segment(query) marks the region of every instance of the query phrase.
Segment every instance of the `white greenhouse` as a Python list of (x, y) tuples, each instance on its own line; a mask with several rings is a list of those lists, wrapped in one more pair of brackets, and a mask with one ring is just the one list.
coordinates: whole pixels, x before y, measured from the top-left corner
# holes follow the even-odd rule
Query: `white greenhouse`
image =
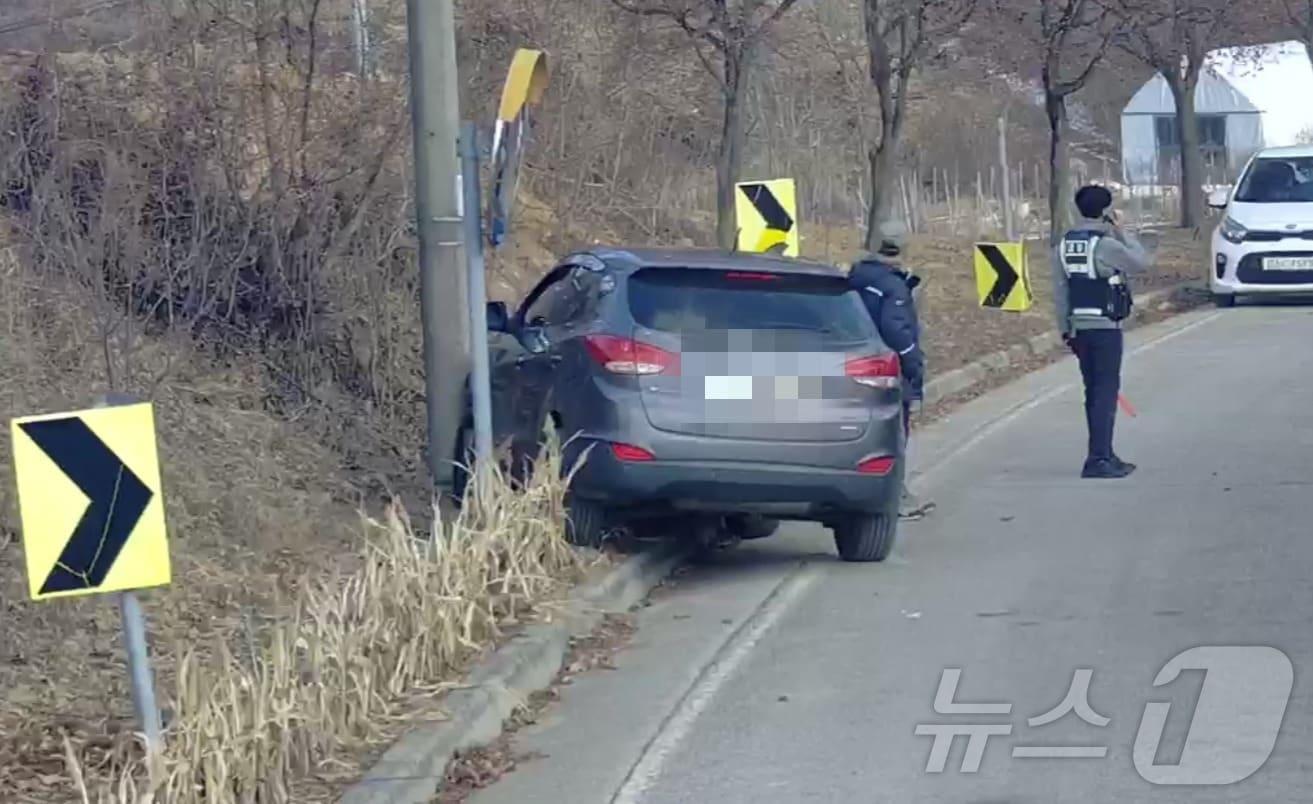
[[(1250, 48), (1221, 49), (1210, 53), (1195, 94), (1205, 168), (1204, 185), (1230, 184), (1251, 155), (1262, 148), (1313, 143), (1313, 67), (1301, 42), (1286, 42)], [(1173, 186), (1179, 178), (1179, 145), (1175, 125), (1175, 102), (1163, 76), (1157, 74), (1137, 92), (1121, 113), (1123, 179), (1132, 186)]]

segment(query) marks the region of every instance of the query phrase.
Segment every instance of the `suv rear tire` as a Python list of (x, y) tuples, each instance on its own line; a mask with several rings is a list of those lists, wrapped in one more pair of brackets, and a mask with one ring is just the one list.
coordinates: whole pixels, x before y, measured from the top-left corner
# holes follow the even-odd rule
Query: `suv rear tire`
[(841, 559), (848, 562), (880, 562), (885, 560), (891, 552), (895, 542), (898, 524), (898, 516), (885, 513), (883, 514), (866, 514), (852, 516), (836, 524), (833, 529), (836, 547)]
[(566, 537), (569, 544), (596, 549), (601, 549), (609, 528), (610, 516), (604, 505), (588, 500), (579, 498), (571, 494), (566, 499)]

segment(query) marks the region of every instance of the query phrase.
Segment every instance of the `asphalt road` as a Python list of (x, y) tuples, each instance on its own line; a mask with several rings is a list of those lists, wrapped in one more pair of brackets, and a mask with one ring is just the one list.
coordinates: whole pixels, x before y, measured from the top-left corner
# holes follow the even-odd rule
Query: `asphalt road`
[[(1313, 779), (1313, 695), (1304, 671), (1313, 667), (1313, 348), (1313, 307), (1250, 307), (1189, 315), (1133, 333), (1123, 386), (1140, 416), (1119, 421), (1118, 449), (1141, 468), (1129, 482), (1078, 480), (1084, 439), (1075, 364), (1070, 359), (972, 403), (920, 435), (913, 459), (939, 509), (928, 520), (904, 526), (896, 555), (879, 567), (838, 563), (826, 531), (799, 526), (684, 574), (639, 615), (635, 642), (617, 657), (618, 670), (581, 676), (540, 723), (519, 735), (518, 748), (544, 754), (474, 797), (475, 804), (858, 802), (1306, 802)], [(987, 725), (974, 773), (964, 735), (957, 738), (937, 774), (929, 727)], [(938, 714), (935, 704), (944, 670), (958, 668), (957, 703), (1007, 707), (987, 714)], [(1049, 723), (1042, 719), (1085, 679), (1089, 705)], [(1154, 687), (1159, 671), (1179, 654), (1202, 645), (1221, 647), (1187, 654), (1182, 672)], [(1057, 748), (1082, 749), (1083, 756), (1026, 756)]]

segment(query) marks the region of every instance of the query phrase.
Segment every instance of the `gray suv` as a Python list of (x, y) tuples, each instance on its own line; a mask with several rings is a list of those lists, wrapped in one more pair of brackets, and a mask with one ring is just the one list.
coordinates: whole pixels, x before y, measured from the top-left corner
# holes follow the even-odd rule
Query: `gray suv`
[[(597, 546), (613, 527), (691, 532), (708, 522), (748, 539), (769, 535), (781, 519), (818, 521), (833, 529), (839, 556), (848, 561), (882, 561), (894, 545), (904, 460), (899, 357), (882, 342), (860, 299), (835, 267), (790, 259), (713, 251), (596, 248), (570, 255), (544, 277), (512, 315), (504, 303), (488, 304), (494, 440), (509, 450), (514, 469), (523, 469), (538, 453), (546, 428), (553, 426), (564, 445), (567, 469), (584, 459), (572, 481), (567, 504), (572, 542)], [(471, 442), (468, 416), (457, 445), (459, 458)]]

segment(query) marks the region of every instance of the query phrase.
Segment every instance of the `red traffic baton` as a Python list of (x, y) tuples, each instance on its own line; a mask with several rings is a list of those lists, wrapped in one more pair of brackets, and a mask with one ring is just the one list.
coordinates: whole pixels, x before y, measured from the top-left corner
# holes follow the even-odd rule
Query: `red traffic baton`
[(1118, 403), (1122, 410), (1128, 415), (1132, 417), (1137, 417), (1138, 415), (1137, 411), (1123, 394), (1119, 393), (1118, 396)]

